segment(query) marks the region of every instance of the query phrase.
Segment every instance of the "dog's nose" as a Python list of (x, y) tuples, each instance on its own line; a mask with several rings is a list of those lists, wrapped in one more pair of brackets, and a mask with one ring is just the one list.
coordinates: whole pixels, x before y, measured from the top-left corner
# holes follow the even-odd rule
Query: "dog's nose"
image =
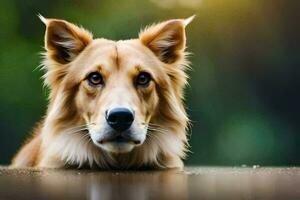
[(123, 131), (128, 130), (134, 120), (134, 116), (133, 112), (126, 108), (119, 107), (121, 108), (115, 108), (107, 112), (106, 113), (106, 118), (107, 122), (111, 127), (117, 131)]

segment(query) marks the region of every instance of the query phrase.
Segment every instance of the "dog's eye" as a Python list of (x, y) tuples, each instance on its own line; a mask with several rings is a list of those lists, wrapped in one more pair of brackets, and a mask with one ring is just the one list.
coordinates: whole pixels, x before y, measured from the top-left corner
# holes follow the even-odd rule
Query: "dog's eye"
[(98, 86), (103, 84), (103, 78), (101, 74), (97, 72), (93, 72), (89, 74), (87, 78), (88, 81), (90, 85), (94, 86)]
[(145, 72), (141, 72), (137, 77), (136, 82), (137, 85), (144, 86), (148, 86), (150, 81), (151, 81), (151, 75), (149, 73)]

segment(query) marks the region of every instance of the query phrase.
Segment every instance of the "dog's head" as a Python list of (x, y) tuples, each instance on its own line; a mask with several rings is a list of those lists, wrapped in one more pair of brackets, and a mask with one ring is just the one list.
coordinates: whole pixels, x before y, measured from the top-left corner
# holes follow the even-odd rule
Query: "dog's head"
[[(136, 147), (141, 146), (151, 137), (149, 132), (156, 132), (162, 134), (173, 134), (186, 143), (185, 127), (186, 129), (187, 119), (182, 102), (184, 85), (186, 84), (186, 75), (184, 71), (187, 65), (185, 58), (185, 27), (193, 18), (170, 20), (147, 28), (141, 32), (138, 39), (115, 41), (103, 39), (94, 39), (91, 33), (82, 28), (63, 20), (41, 18), (46, 25), (45, 45), (46, 49), (44, 65), (46, 69), (45, 83), (51, 88), (49, 113), (49, 117), (64, 126), (72, 125), (87, 125), (90, 136), (94, 144), (107, 152), (116, 153), (126, 153), (131, 151)], [(152, 135), (152, 138), (159, 137), (159, 135)]]

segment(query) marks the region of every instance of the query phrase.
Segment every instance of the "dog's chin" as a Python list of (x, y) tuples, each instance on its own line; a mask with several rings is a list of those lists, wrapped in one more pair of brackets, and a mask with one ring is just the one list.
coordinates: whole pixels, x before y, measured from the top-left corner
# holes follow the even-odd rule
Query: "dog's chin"
[(104, 144), (101, 144), (97, 142), (94, 142), (95, 145), (99, 147), (105, 151), (109, 153), (118, 154), (124, 153), (128, 153), (132, 151), (136, 145), (130, 142), (116, 142), (112, 141), (114, 142), (108, 142)]

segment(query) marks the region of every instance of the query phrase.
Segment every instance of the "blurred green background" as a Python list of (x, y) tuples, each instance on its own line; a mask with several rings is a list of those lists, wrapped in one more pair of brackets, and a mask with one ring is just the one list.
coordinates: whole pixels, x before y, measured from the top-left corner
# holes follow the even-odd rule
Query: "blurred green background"
[(32, 0), (28, 1), (18, 0), (1, 0), (0, 7), (0, 164), (8, 164), (11, 158), (37, 121), (44, 115), (46, 107), (47, 90), (42, 87), (42, 72), (36, 69), (40, 62), (39, 52), (43, 50), (44, 25), (38, 20), (37, 13), (41, 13), (45, 17), (62, 18), (83, 26), (93, 32), (95, 36), (117, 40), (137, 37), (139, 29), (149, 24), (171, 18), (182, 18), (197, 14), (195, 20), (187, 27), (188, 51), (194, 52), (191, 57), (192, 67), (186, 101), (188, 112), (192, 120), (191, 141), (192, 151), (187, 160), (187, 164), (210, 165), (228, 165), (232, 166), (249, 165), (270, 165), (275, 166), (300, 165), (300, 138), (299, 134), (300, 126), (300, 80), (299, 59), (300, 1), (296, 0), (154, 0), (147, 1), (135, 0), (114, 1), (94, 0), (75, 0), (71, 1), (59, 0)]

